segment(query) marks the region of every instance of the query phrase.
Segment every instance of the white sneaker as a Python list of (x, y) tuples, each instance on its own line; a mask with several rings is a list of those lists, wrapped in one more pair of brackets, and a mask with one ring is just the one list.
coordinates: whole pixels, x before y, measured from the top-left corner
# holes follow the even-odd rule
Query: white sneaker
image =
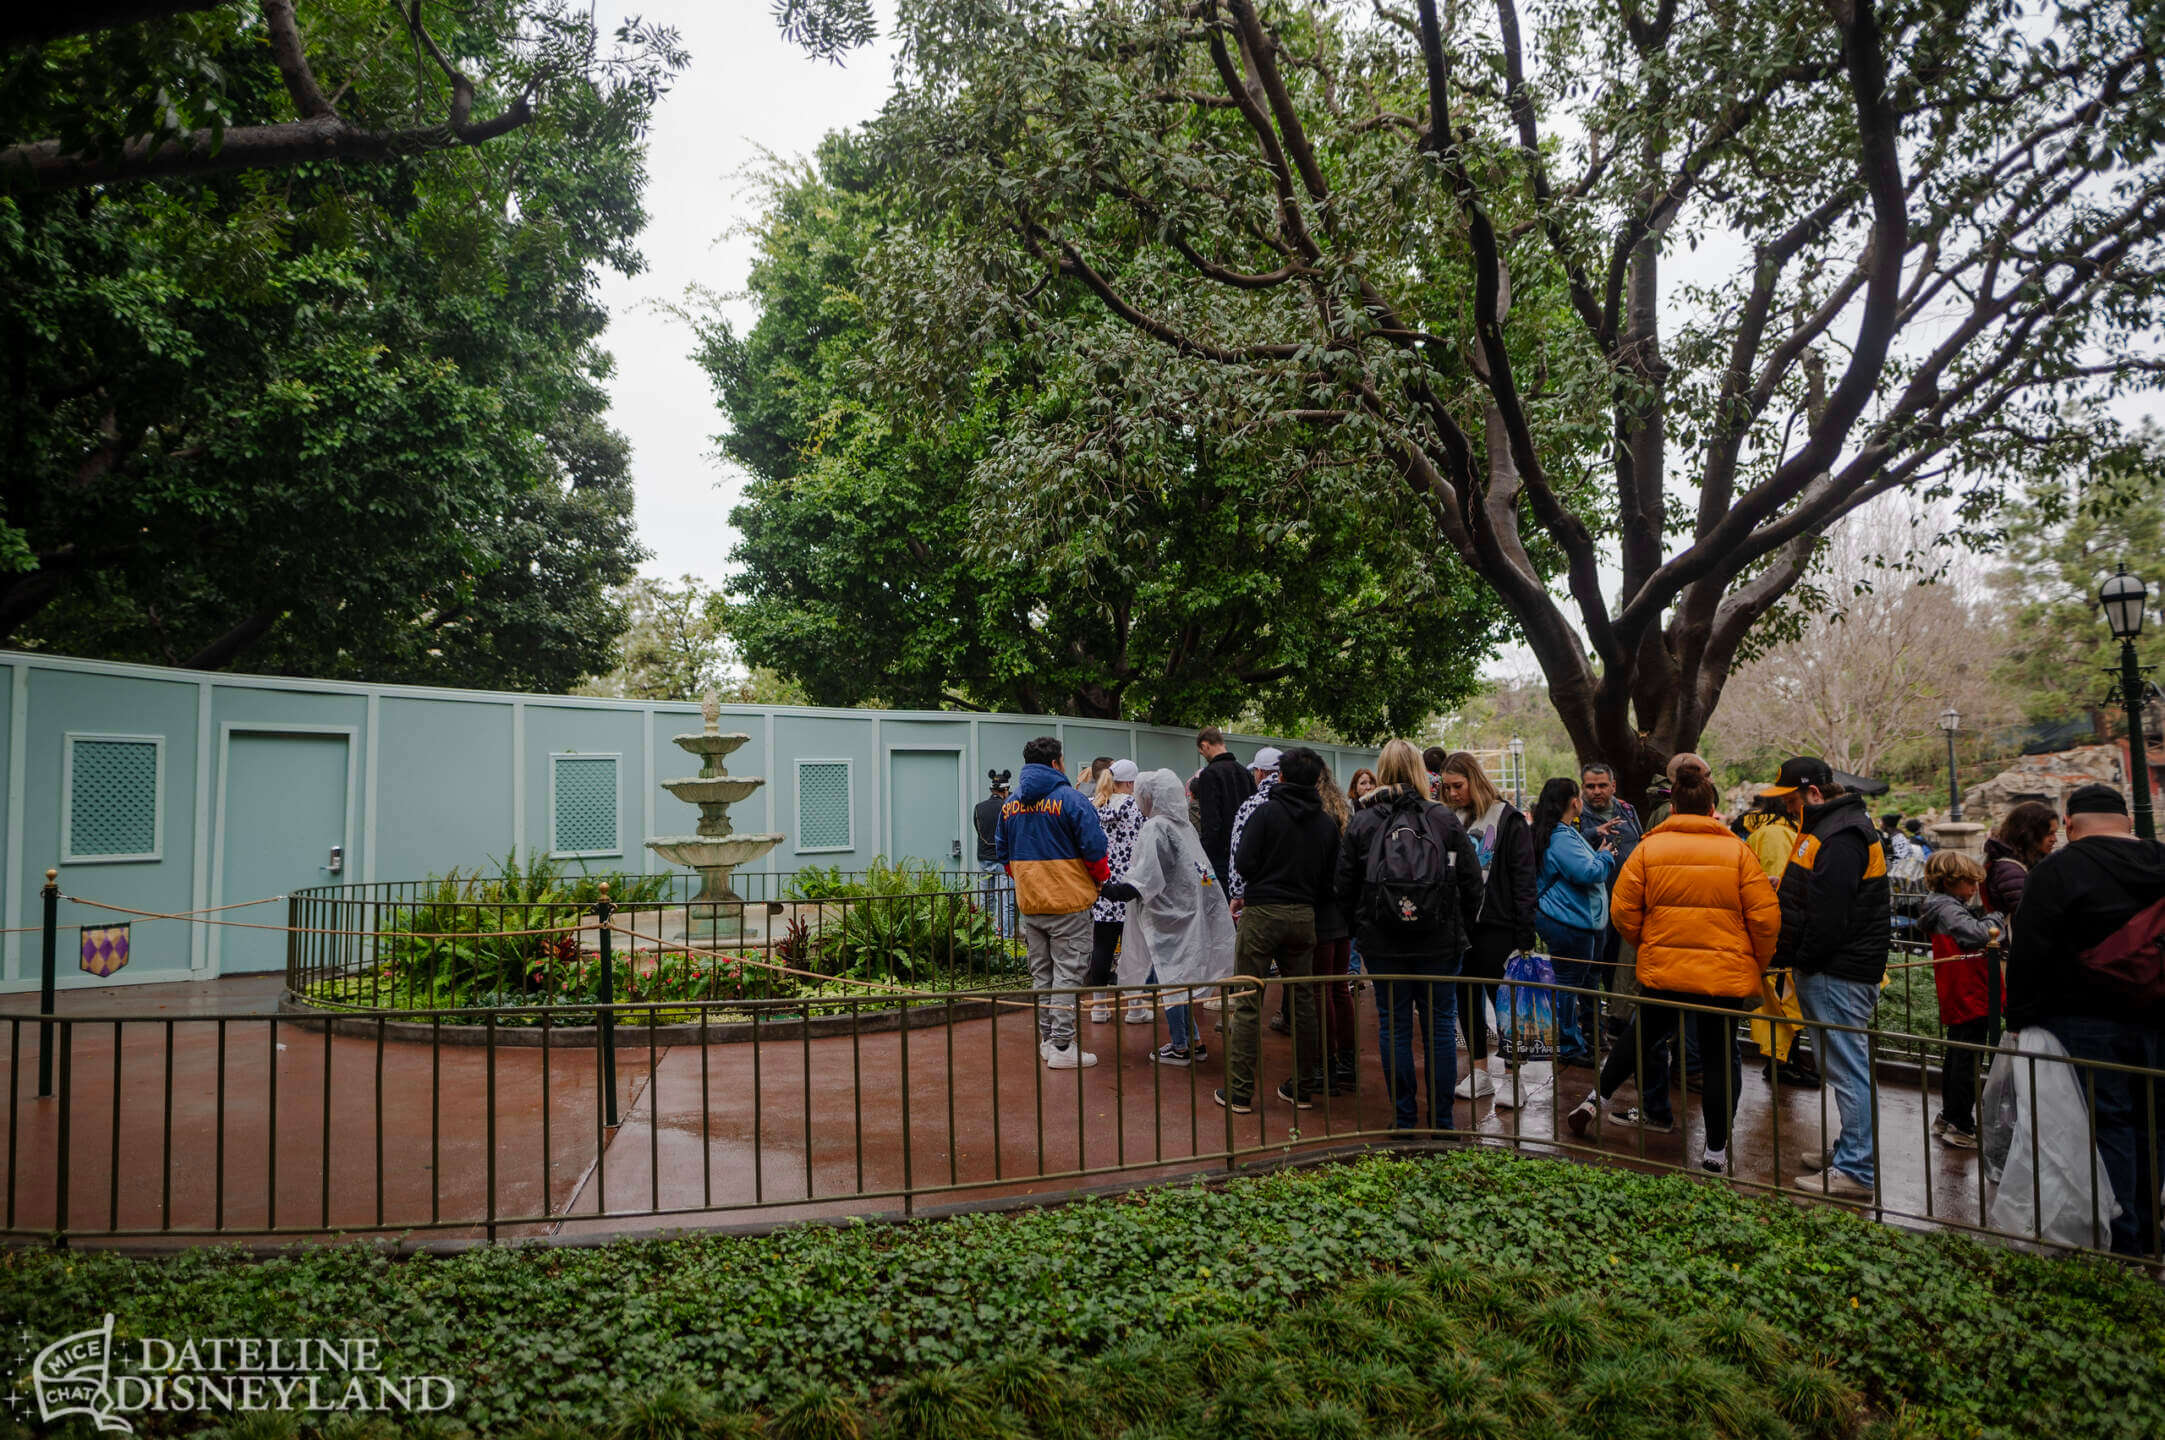
[(1047, 1068), (1054, 1070), (1069, 1070), (1093, 1067), (1098, 1063), (1096, 1054), (1082, 1051), (1072, 1043), (1065, 1047), (1052, 1047), (1044, 1060)]
[(1725, 1149), (1709, 1148), (1703, 1152), (1701, 1166), (1704, 1171), (1716, 1174), (1724, 1174), (1727, 1170), (1728, 1163)]
[(1112, 1017), (1111, 1007), (1106, 1005), (1097, 1005), (1092, 1008), (1090, 1015), (1092, 1022), (1099, 1024), (1109, 1023)]
[(1489, 1074), (1483, 1069), (1476, 1069), (1469, 1073), (1467, 1077), (1459, 1083), (1454, 1092), (1458, 1098), (1470, 1099), (1494, 1094), (1496, 1089), (1495, 1083)]
[(1124, 1023), (1130, 1025), (1149, 1025), (1154, 1023), (1154, 1016), (1152, 1012), (1146, 1009), (1131, 1008), (1125, 1012)]

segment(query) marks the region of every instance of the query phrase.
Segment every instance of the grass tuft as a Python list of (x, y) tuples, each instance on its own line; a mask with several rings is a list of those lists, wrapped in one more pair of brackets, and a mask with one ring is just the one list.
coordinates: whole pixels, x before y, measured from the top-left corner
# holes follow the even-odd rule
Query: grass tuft
[(1543, 1301), (1527, 1312), (1519, 1332), (1521, 1337), (1561, 1365), (1575, 1366), (1601, 1348), (1605, 1337), (1597, 1304), (1581, 1296), (1566, 1295)]
[(786, 1396), (776, 1410), (772, 1426), (776, 1440), (863, 1440), (865, 1425), (863, 1412), (854, 1394), (829, 1381), (815, 1379), (801, 1382)]
[(988, 1440), (994, 1433), (994, 1409), (984, 1377), (974, 1370), (949, 1366), (925, 1370), (897, 1382), (883, 1398), (882, 1408), (888, 1432), (899, 1440)]
[(686, 1380), (677, 1380), (659, 1390), (635, 1395), (627, 1401), (609, 1433), (611, 1440), (704, 1440), (716, 1408), (710, 1396)]
[(1834, 1372), (1816, 1364), (1794, 1360), (1781, 1366), (1772, 1377), (1775, 1407), (1781, 1415), (1806, 1435), (1829, 1437), (1844, 1434), (1858, 1405), (1855, 1395)]
[(1771, 1375), (1784, 1358), (1788, 1348), (1779, 1332), (1761, 1316), (1733, 1307), (1692, 1317), (1686, 1323), (1686, 1330), (1696, 1347), (1708, 1354), (1737, 1365), (1755, 1378), (1763, 1379)]

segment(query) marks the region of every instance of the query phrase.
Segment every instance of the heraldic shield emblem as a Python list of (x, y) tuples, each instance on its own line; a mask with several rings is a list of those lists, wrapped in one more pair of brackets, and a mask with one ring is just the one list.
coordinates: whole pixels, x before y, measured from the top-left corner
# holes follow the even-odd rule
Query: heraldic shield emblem
[(108, 1313), (102, 1327), (62, 1338), (38, 1354), (33, 1369), (33, 1379), (42, 1418), (48, 1424), (68, 1415), (86, 1415), (103, 1431), (132, 1432), (133, 1426), (116, 1412), (110, 1385), (114, 1316)]
[(130, 924), (120, 924), (96, 927), (81, 927), (80, 966), (82, 971), (101, 978), (109, 977), (130, 962)]

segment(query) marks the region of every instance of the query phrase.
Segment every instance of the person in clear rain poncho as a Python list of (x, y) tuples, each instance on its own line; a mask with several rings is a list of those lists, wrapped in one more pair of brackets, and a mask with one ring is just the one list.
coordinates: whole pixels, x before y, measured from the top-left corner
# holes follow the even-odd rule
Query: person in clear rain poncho
[[(1155, 770), (1140, 776), (1134, 795), (1144, 819), (1123, 881), (1107, 883), (1103, 895), (1128, 902), (1125, 943), (1139, 948), (1152, 983), (1183, 987), (1206, 985), (1230, 977), (1234, 969), (1235, 929), (1230, 911), (1189, 816), (1184, 786), (1173, 770)], [(1191, 993), (1183, 989), (1163, 991), (1170, 1040), (1152, 1056), (1159, 1063), (1186, 1066), (1206, 1056), (1193, 1020)]]

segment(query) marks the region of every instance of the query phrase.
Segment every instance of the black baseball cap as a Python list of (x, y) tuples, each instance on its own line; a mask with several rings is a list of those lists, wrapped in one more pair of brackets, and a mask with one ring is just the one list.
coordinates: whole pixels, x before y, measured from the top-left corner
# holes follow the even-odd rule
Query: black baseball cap
[(1775, 783), (1759, 792), (1762, 797), (1786, 796), (1806, 787), (1825, 789), (1838, 784), (1845, 790), (1870, 796), (1885, 794), (1890, 787), (1885, 781), (1872, 779), (1833, 769), (1824, 759), (1810, 755), (1789, 758), (1781, 766)]
[(2077, 788), (2067, 796), (2066, 813), (2070, 815), (2089, 813), (2125, 816), (2130, 813), (2126, 798), (2114, 787), (2101, 783), (2090, 783)]

